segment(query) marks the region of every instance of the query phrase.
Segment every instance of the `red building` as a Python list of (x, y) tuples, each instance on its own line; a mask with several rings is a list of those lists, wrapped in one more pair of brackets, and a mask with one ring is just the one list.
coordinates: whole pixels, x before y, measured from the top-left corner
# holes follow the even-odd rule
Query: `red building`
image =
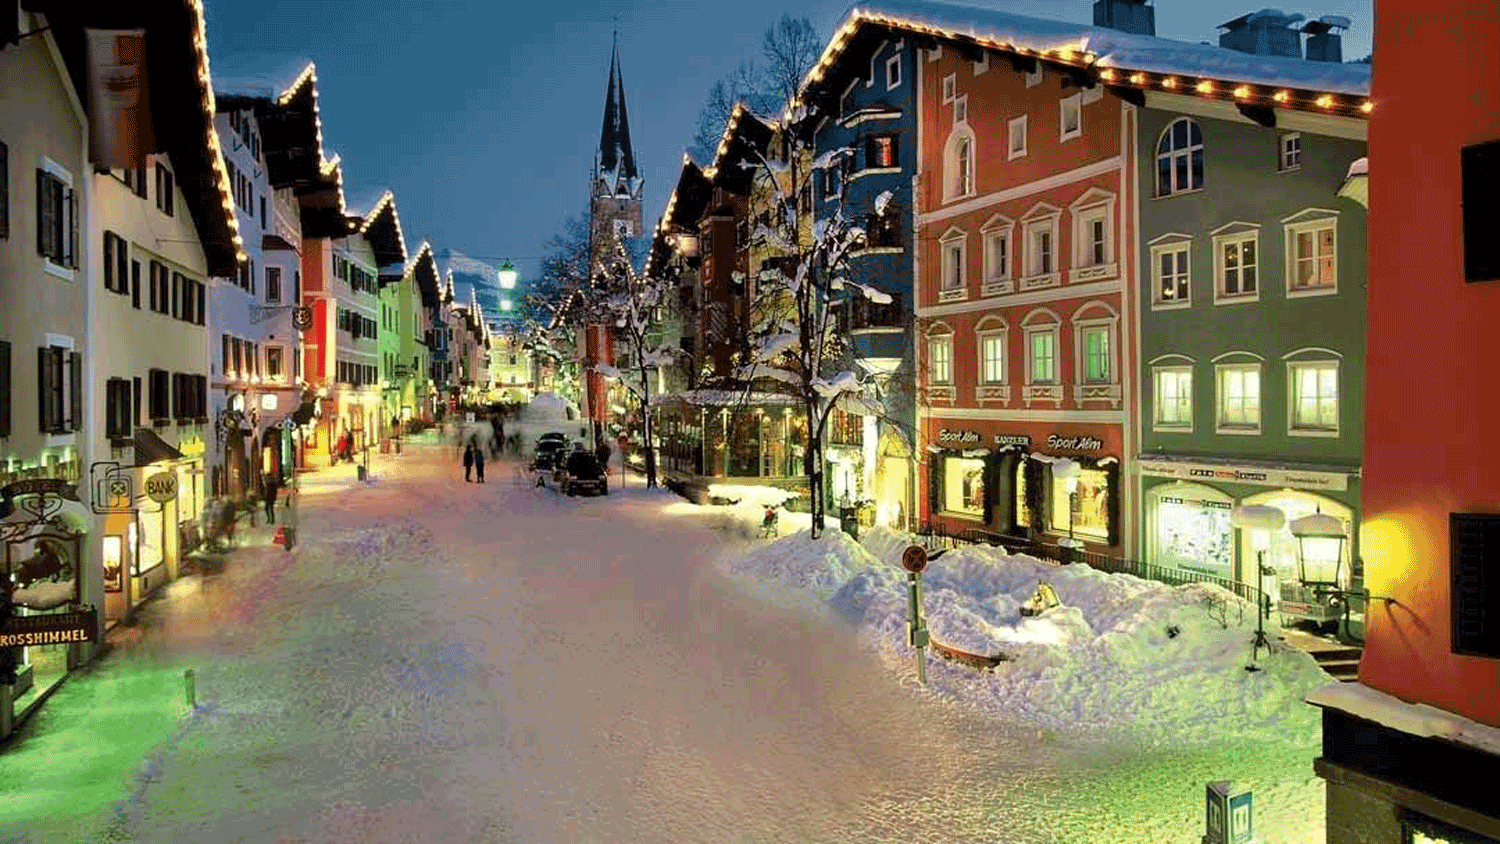
[(1328, 842), (1500, 842), (1500, 806), (1490, 773), (1500, 768), (1500, 436), (1500, 393), (1494, 389), (1494, 330), (1500, 319), (1500, 265), (1493, 241), (1500, 224), (1500, 114), (1490, 94), (1500, 85), (1500, 67), (1482, 60), (1500, 37), (1500, 8), (1490, 0), (1459, 0), (1434, 7), (1381, 0), (1375, 4), (1375, 37), (1369, 148), (1369, 265), (1362, 544), (1368, 590), (1367, 635), (1357, 686), (1315, 691), (1308, 700), (1323, 707), (1324, 751), (1316, 770), (1328, 783)]
[[(927, 445), (919, 494), (927, 522), (954, 532), (967, 529), (1018, 535), (1074, 536), (1092, 550), (1119, 554), (1126, 545), (1129, 486), (1122, 482), (1121, 463), (1134, 449), (1130, 410), (1136, 392), (1132, 349), (1134, 232), (1129, 214), (1135, 166), (1133, 112), (1116, 96), (1069, 65), (944, 39), (920, 61), (920, 171), (917, 188), (917, 329), (919, 439)], [(1068, 456), (1083, 467), (1075, 498), (1051, 475), (1050, 459)]]

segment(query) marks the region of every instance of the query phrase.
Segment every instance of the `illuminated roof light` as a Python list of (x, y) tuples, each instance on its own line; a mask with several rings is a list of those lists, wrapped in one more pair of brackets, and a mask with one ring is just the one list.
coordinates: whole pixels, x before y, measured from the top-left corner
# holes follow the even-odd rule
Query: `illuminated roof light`
[(1107, 81), (1113, 81), (1115, 78), (1115, 72), (1111, 69), (1106, 69), (1101, 72), (1101, 78)]
[(1175, 89), (1177, 86), (1177, 79), (1174, 77), (1167, 77), (1161, 83), (1163, 87), (1170, 89)]
[(1129, 81), (1133, 84), (1143, 84), (1145, 80), (1145, 74), (1138, 72), (1133, 74), (1129, 77)]
[(1248, 97), (1250, 93), (1249, 87), (1245, 85), (1239, 85), (1233, 91), (1233, 95), (1237, 98), (1243, 99)]
[(1290, 96), (1289, 92), (1283, 90), (1281, 91), (1277, 91), (1273, 96), (1273, 100), (1277, 102), (1284, 103), (1288, 101)]
[(1213, 93), (1213, 83), (1209, 80), (1201, 80), (1195, 87), (1196, 91), (1200, 93)]
[(1373, 103), (1370, 101), (1366, 101), (1360, 106), (1360, 110), (1364, 113), (1370, 113), (1373, 109)]
[(1333, 102), (1331, 95), (1325, 94), (1316, 99), (1315, 103), (1321, 108), (1330, 108)]

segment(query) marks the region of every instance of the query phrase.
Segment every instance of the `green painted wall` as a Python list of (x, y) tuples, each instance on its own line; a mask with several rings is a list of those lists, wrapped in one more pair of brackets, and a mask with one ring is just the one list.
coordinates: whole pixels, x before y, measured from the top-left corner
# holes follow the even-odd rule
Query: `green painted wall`
[[(1155, 199), (1156, 155), (1162, 132), (1182, 114), (1150, 108), (1139, 111), (1140, 192), (1142, 451), (1147, 454), (1276, 460), (1347, 466), (1359, 465), (1362, 442), (1366, 260), (1366, 213), (1360, 204), (1337, 196), (1351, 161), (1367, 154), (1365, 142), (1301, 132), (1301, 167), (1288, 172), (1277, 171), (1281, 130), (1222, 119), (1193, 117), (1202, 131), (1204, 150), (1204, 185), (1200, 191)], [(1284, 356), (1309, 346), (1339, 352), (1340, 421), (1337, 437), (1288, 436), (1288, 373)], [(1305, 298), (1288, 298), (1284, 219), (1311, 208), (1336, 210), (1337, 294)], [(1215, 357), (1237, 350), (1261, 356), (1261, 433), (1249, 435), (1216, 434)], [(1215, 304), (1214, 230), (1236, 221), (1259, 225), (1259, 298), (1255, 303)], [(1155, 394), (1151, 361), (1172, 353), (1193, 358), (1193, 432), (1154, 432)], [(1191, 234), (1191, 306), (1178, 310), (1153, 310), (1156, 279), (1150, 242), (1169, 233)]]

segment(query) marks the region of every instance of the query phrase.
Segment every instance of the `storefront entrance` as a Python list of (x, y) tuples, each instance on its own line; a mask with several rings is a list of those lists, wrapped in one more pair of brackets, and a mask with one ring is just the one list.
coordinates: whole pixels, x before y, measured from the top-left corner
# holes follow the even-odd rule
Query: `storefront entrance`
[(907, 518), (910, 513), (910, 489), (912, 466), (909, 450), (898, 433), (889, 429), (881, 439), (876, 475), (877, 524), (903, 529), (907, 526)]

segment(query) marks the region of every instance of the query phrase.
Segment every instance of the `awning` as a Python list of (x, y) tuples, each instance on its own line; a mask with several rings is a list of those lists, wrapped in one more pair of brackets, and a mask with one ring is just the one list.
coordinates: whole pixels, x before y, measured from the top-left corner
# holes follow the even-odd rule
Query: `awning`
[(167, 443), (153, 431), (147, 428), (137, 428), (134, 437), (135, 467), (144, 467), (157, 462), (183, 459), (184, 455), (176, 448)]

